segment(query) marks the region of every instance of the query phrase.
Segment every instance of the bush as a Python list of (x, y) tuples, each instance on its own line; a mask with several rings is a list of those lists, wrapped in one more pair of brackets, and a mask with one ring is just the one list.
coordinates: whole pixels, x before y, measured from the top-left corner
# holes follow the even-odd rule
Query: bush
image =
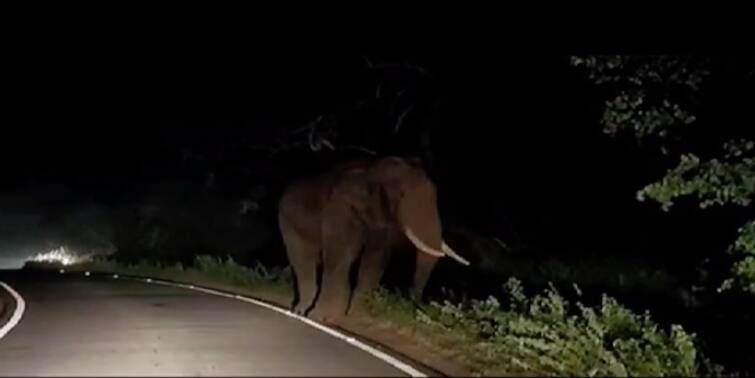
[(255, 288), (260, 286), (286, 288), (292, 287), (293, 278), (289, 268), (268, 268), (258, 262), (249, 267), (236, 263), (232, 257), (221, 258), (207, 255), (201, 255), (196, 257), (191, 265), (185, 266), (180, 262), (170, 265), (159, 262), (143, 259), (131, 264), (126, 264), (110, 258), (96, 258), (93, 263), (87, 265), (89, 269), (112, 272), (181, 280), (187, 277), (194, 277), (198, 276), (211, 282), (249, 288)]
[(291, 270), (287, 268), (268, 268), (256, 261), (253, 266), (249, 267), (244, 266), (237, 263), (230, 257), (226, 257), (225, 262), (222, 258), (204, 255), (196, 256), (193, 266), (201, 272), (206, 274), (211, 278), (229, 281), (232, 284), (247, 286), (257, 286), (263, 284), (284, 284), (288, 285), (292, 284), (292, 279)]
[(505, 285), (507, 307), (502, 306), (498, 299), (492, 296), (485, 300), (472, 300), (454, 303), (450, 301), (436, 302), (417, 308), (409, 301), (384, 291), (377, 291), (368, 303), (372, 312), (385, 314), (394, 321), (414, 323), (413, 327), (424, 326), (448, 337), (451, 333), (457, 338), (457, 345), (466, 345), (466, 354), (476, 361), (480, 374), (525, 373), (542, 375), (603, 376), (693, 376), (699, 373), (701, 362), (695, 343), (695, 336), (686, 332), (679, 325), (673, 325), (669, 331), (661, 330), (647, 312), (642, 315), (635, 314), (610, 297), (604, 296), (599, 306), (589, 307), (578, 302), (572, 305), (552, 287), (531, 298), (526, 296), (519, 281), (512, 278)]
[(733, 245), (729, 250), (731, 254), (736, 256), (739, 260), (735, 262), (731, 269), (732, 277), (728, 279), (721, 285), (720, 290), (728, 290), (733, 288), (737, 288), (750, 293), (755, 294), (755, 221), (750, 221), (739, 230), (740, 235)]

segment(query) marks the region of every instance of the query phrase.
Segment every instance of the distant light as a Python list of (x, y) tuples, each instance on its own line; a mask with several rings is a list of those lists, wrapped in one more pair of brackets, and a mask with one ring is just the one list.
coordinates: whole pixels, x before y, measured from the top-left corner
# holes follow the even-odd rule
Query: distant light
[(88, 271), (87, 271), (83, 274), (86, 276), (90, 276), (90, 272)]
[(64, 269), (60, 269), (59, 272), (61, 274), (65, 273), (65, 270)]
[(76, 254), (62, 246), (47, 252), (41, 253), (31, 257), (30, 261), (52, 263), (58, 263), (67, 266), (91, 260), (91, 255)]
[(151, 283), (152, 281), (149, 277), (148, 279), (147, 277), (146, 282)]
[(114, 279), (118, 279), (119, 277), (119, 275), (118, 274), (114, 274), (113, 277)]

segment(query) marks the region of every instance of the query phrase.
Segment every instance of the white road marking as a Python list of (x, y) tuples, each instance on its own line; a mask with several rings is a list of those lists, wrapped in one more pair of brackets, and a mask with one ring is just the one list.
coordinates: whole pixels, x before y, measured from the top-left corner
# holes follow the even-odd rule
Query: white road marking
[(323, 325), (312, 320), (289, 311), (255, 299), (239, 295), (230, 294), (206, 288), (160, 280), (147, 278), (145, 279), (128, 277), (128, 279), (150, 283), (183, 288), (201, 292), (208, 294), (234, 299), (253, 304), (275, 311), (289, 317), (296, 319), (332, 336), (344, 341), (362, 350), (394, 367), (412, 377), (427, 377), (427, 375), (418, 370), (413, 367), (386, 353), (338, 331)]
[(0, 286), (10, 293), (14, 298), (16, 305), (13, 313), (9, 320), (4, 324), (0, 326), (0, 339), (7, 335), (20, 321), (22, 317), (26, 307), (25, 302), (21, 296), (11, 287), (4, 282), (0, 281)]

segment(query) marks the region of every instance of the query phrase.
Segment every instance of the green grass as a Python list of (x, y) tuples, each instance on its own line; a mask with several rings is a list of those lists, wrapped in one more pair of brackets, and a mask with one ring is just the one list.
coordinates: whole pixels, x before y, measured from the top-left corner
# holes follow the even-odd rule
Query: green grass
[(96, 259), (90, 262), (77, 265), (76, 269), (144, 276), (197, 284), (225, 290), (231, 289), (248, 294), (266, 294), (265, 297), (280, 298), (288, 298), (293, 296), (292, 276), (289, 269), (268, 268), (259, 263), (251, 267), (247, 267), (239, 264), (229, 257), (225, 259), (217, 257), (203, 255), (197, 256), (190, 266), (185, 266), (180, 263), (170, 265), (144, 260), (131, 264), (125, 264), (112, 259)]

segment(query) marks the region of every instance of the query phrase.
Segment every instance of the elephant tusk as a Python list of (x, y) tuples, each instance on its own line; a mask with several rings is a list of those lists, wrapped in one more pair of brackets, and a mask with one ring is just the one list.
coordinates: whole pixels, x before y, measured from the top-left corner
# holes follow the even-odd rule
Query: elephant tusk
[(469, 261), (465, 259), (459, 255), (444, 242), (443, 241), (442, 246), (443, 252), (448, 256), (452, 258), (463, 265), (468, 266), (470, 265)]
[(444, 257), (446, 254), (431, 247), (426, 244), (415, 235), (409, 227), (405, 227), (404, 231), (407, 237), (415, 246), (419, 250), (429, 255), (436, 257)]

